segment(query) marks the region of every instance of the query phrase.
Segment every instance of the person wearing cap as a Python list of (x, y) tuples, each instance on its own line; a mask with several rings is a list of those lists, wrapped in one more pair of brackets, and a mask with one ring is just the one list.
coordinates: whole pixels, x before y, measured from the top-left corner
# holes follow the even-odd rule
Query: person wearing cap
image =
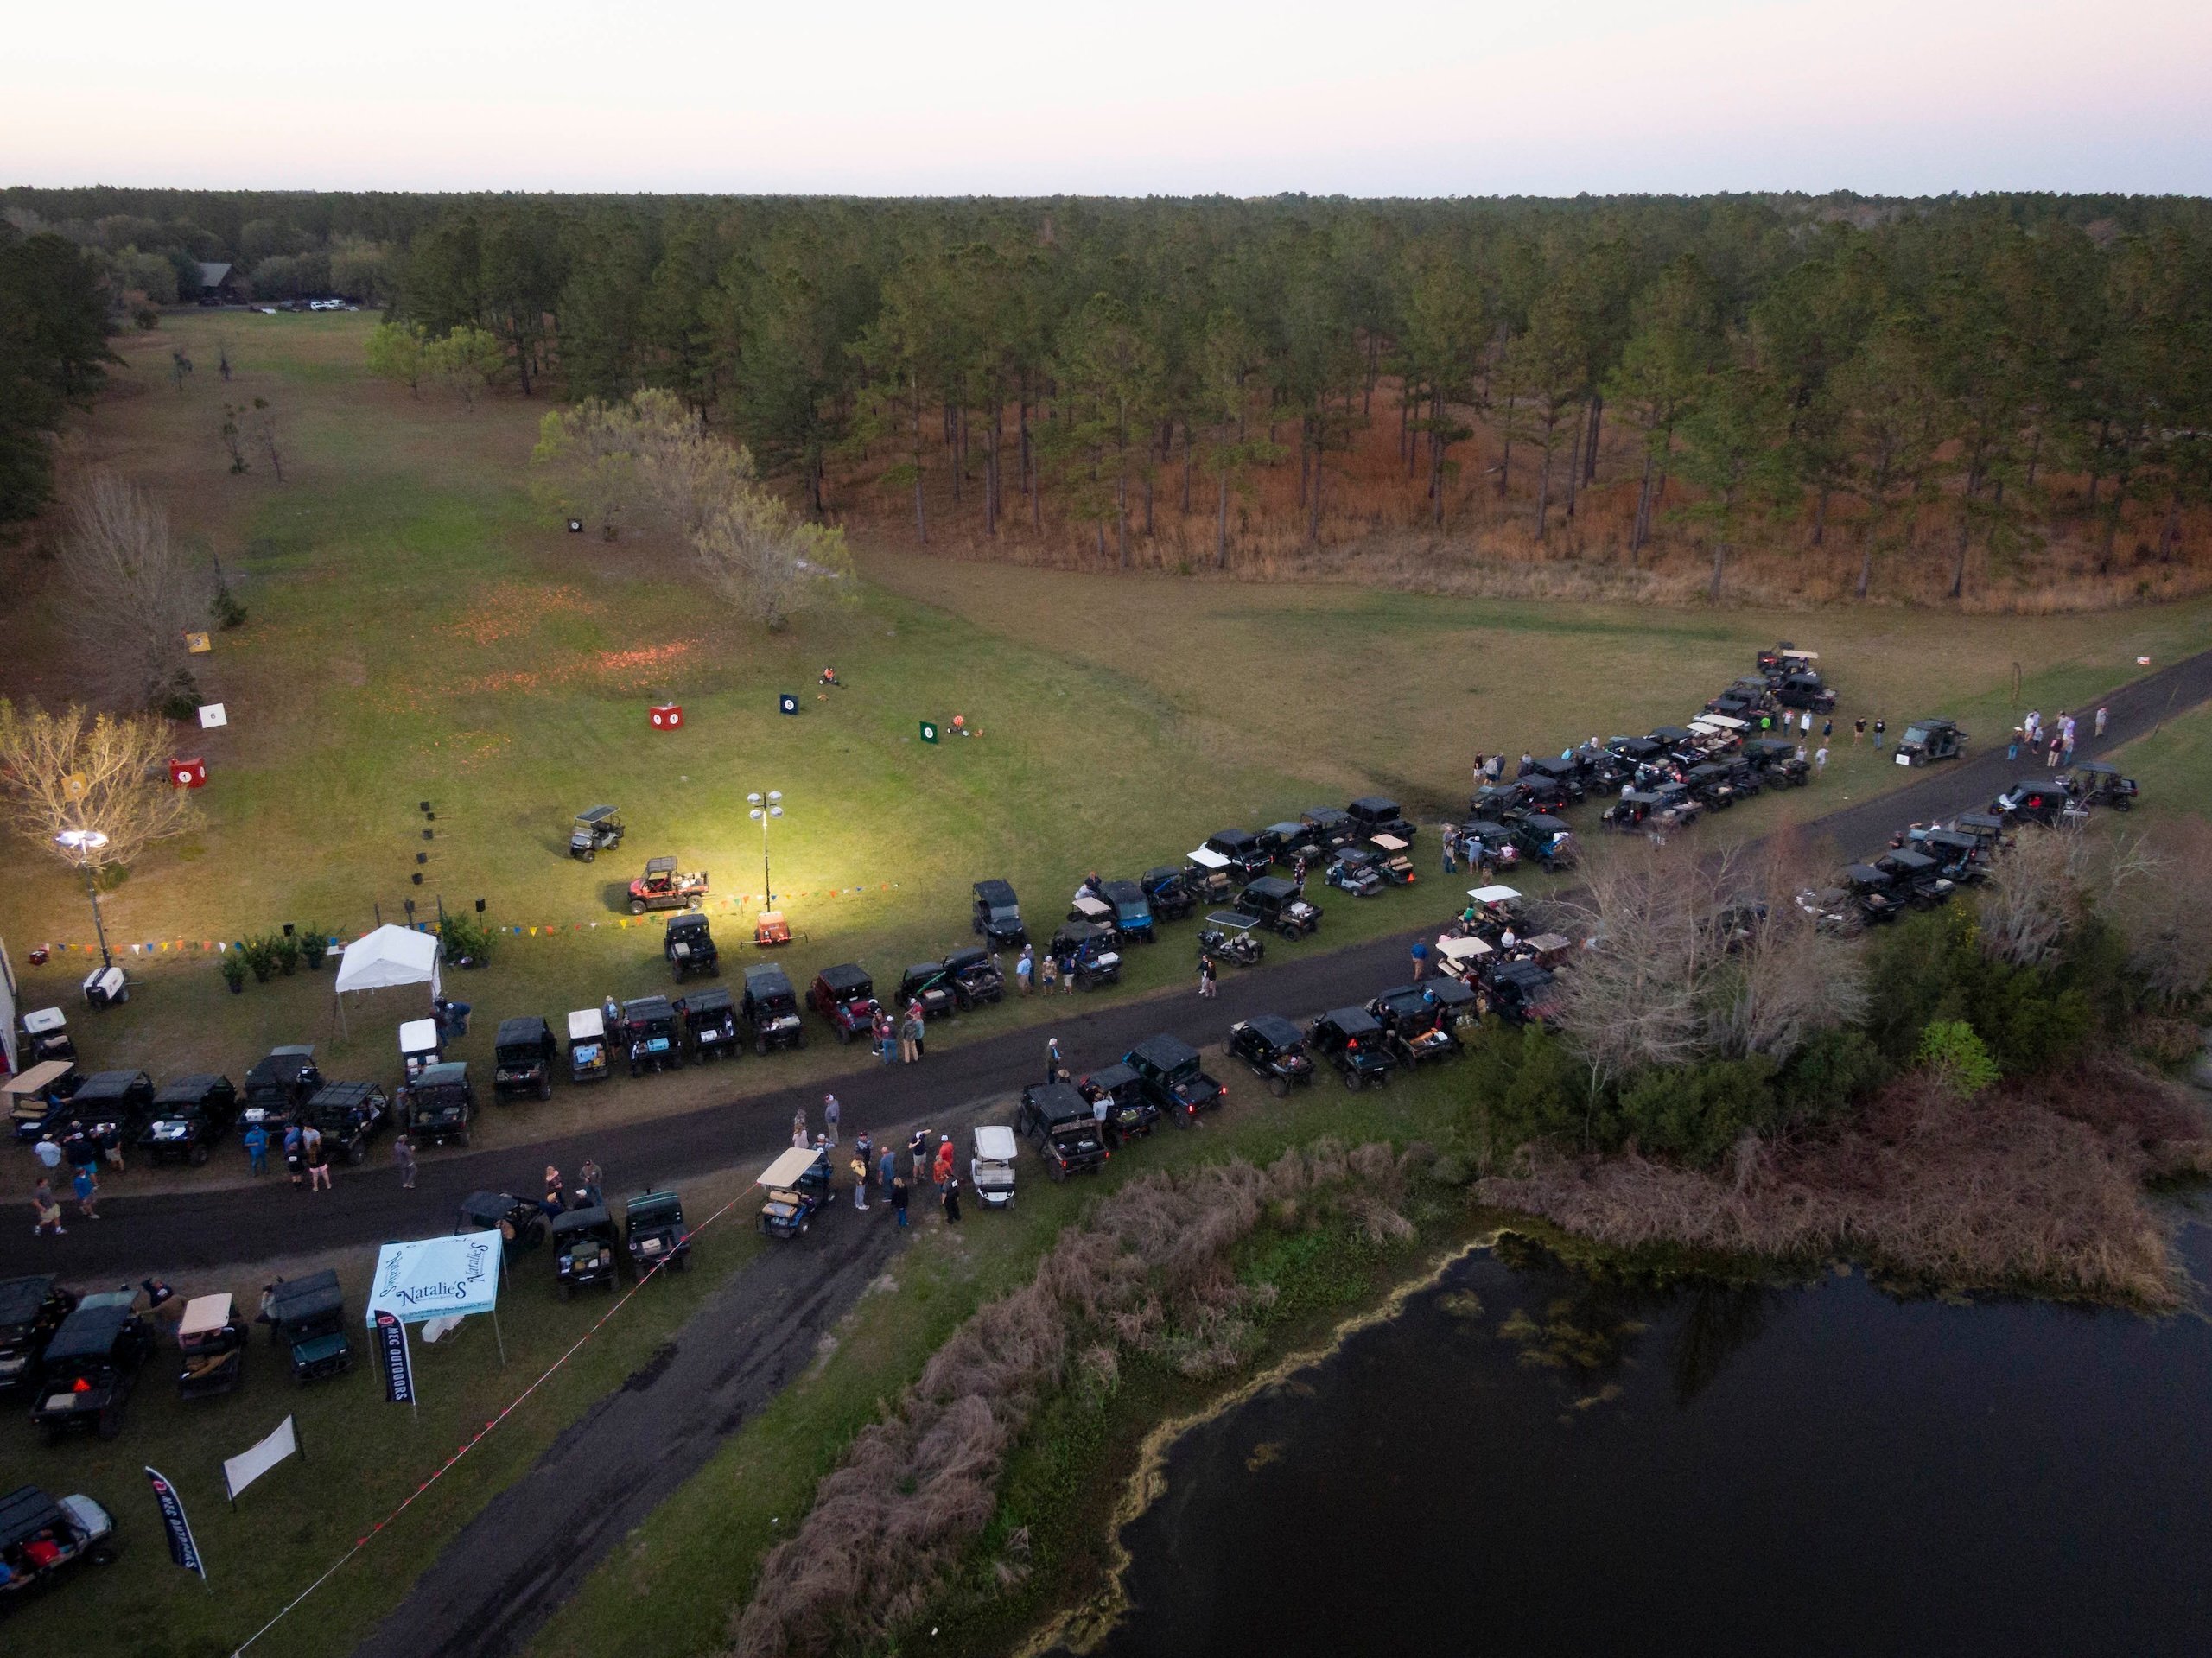
[(841, 1142), (841, 1106), (834, 1093), (825, 1093), (823, 1097), (825, 1126), (828, 1143), (833, 1148)]
[(50, 1174), (58, 1170), (63, 1159), (61, 1147), (52, 1134), (48, 1133), (41, 1136), (34, 1148), (35, 1155), (43, 1169)]
[(550, 1218), (557, 1217), (563, 1211), (565, 1205), (565, 1190), (563, 1179), (556, 1166), (548, 1164), (544, 1172), (544, 1196), (541, 1207)]
[(943, 1134), (940, 1138), (935, 1158), (934, 1178), (936, 1184), (942, 1187), (952, 1178), (956, 1153), (950, 1134)]

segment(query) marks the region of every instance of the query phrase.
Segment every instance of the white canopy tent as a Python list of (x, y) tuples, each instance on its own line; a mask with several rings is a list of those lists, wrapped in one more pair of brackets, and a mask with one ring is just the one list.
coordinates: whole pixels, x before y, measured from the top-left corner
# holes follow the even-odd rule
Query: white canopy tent
[(495, 1229), (381, 1245), (365, 1309), (365, 1324), (373, 1330), (379, 1312), (389, 1312), (403, 1324), (415, 1324), (483, 1312), (491, 1312), (503, 1363), (504, 1337), (499, 1336), (496, 1306), (503, 1253), (502, 1234)]
[(349, 993), (427, 984), (434, 999), (441, 994), (440, 961), (442, 943), (436, 936), (388, 923), (343, 948), (334, 983), (342, 1030), (344, 1026), (344, 997)]

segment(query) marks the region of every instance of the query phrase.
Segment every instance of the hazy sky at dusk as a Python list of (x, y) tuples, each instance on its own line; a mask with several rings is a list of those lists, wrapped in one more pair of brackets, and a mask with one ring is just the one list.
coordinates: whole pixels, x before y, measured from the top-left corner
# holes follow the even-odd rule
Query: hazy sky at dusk
[(1410, 0), (1382, 4), (1131, 0), (1109, 6), (989, 0), (934, 7), (853, 0), (836, 4), (477, 0), (213, 12), (124, 0), (96, 10), (28, 5), (0, 30), (0, 182), (240, 187), (998, 193), (1469, 194), (1784, 188), (1895, 193), (2008, 188), (2212, 193), (2212, 4), (2202, 0), (1593, 0), (1558, 7)]

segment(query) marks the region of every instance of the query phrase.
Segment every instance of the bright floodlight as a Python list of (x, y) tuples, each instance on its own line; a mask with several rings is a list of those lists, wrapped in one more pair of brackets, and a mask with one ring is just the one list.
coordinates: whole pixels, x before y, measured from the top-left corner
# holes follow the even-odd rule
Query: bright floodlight
[(767, 800), (772, 803), (780, 802), (783, 797), (781, 791), (771, 790), (767, 795)]
[(92, 829), (71, 829), (60, 832), (55, 838), (59, 843), (73, 851), (88, 851), (96, 850), (105, 846), (109, 838), (103, 832)]
[(749, 811), (748, 815), (750, 819), (756, 821), (762, 820), (763, 813), (761, 810), (756, 807)]
[(783, 816), (783, 809), (779, 806), (772, 806), (768, 809), (770, 816), (778, 817)]
[[(748, 793), (747, 797), (749, 804), (757, 806), (762, 802), (762, 796), (757, 792)], [(757, 811), (753, 816), (758, 816)]]

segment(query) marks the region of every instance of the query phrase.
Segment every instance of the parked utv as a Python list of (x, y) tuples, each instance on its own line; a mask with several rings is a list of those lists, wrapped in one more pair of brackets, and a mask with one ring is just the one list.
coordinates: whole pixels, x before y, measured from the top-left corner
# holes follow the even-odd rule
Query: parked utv
[(417, 1146), (449, 1145), (469, 1146), (473, 1138), (472, 1122), (478, 1109), (465, 1062), (446, 1062), (425, 1068), (403, 1090), (406, 1130)]
[(1810, 761), (1797, 758), (1795, 744), (1777, 739), (1760, 739), (1746, 744), (1745, 756), (1758, 771), (1764, 783), (1779, 786), (1803, 786), (1810, 781)]
[(505, 1252), (510, 1255), (531, 1252), (544, 1242), (548, 1219), (539, 1204), (509, 1194), (480, 1191), (471, 1193), (460, 1206), (454, 1234), (499, 1231)]
[(59, 1287), (54, 1274), (41, 1274), (0, 1280), (0, 1392), (31, 1387), (38, 1382), (42, 1356), (52, 1337), (79, 1304), (75, 1293)]
[(1716, 763), (1706, 763), (1691, 767), (1686, 774), (1685, 782), (1694, 797), (1712, 810), (1727, 810), (1736, 804), (1738, 795), (1729, 766)]
[(1367, 1010), (1383, 1028), (1385, 1046), (1411, 1071), (1427, 1061), (1452, 1058), (1459, 1051), (1459, 1042), (1447, 1025), (1441, 1008), (1427, 996), (1424, 985), (1410, 984), (1387, 990), (1368, 1004)]
[(596, 1007), (572, 1011), (566, 1016), (571, 1081), (579, 1083), (603, 1080), (610, 1072), (609, 1042), (603, 1008)]
[(1005, 988), (1003, 973), (991, 954), (981, 947), (969, 946), (948, 953), (942, 964), (944, 981), (951, 988), (957, 1007), (963, 1013), (1003, 1001)]
[(692, 1061), (703, 1064), (724, 1058), (737, 1058), (741, 1047), (734, 1002), (728, 989), (717, 985), (687, 995), (676, 1004)]
[(2076, 802), (2084, 808), (2103, 805), (2122, 812), (2131, 810), (2139, 793), (2136, 780), (2124, 776), (2108, 762), (2091, 760), (2076, 765), (2069, 780), (2069, 786)]
[(323, 1136), (327, 1155), (342, 1155), (348, 1164), (358, 1165), (365, 1159), (372, 1140), (387, 1128), (391, 1116), (390, 1099), (380, 1084), (371, 1083), (352, 1082), (324, 1084), (302, 1109), (302, 1121), (315, 1128)]
[(1113, 931), (1089, 922), (1065, 922), (1055, 932), (1048, 948), (1065, 982), (1077, 988), (1088, 989), (1119, 981), (1122, 958), (1116, 948)]
[(973, 885), (972, 930), (994, 947), (1018, 950), (1027, 943), (1027, 933), (1020, 918), (1015, 890), (1003, 880), (985, 880)]
[(1811, 711), (1824, 715), (1833, 713), (1836, 701), (1836, 692), (1825, 683), (1819, 673), (1808, 670), (1787, 674), (1779, 679), (1775, 687), (1775, 701), (1783, 708)]
[(1548, 871), (1571, 867), (1579, 861), (1579, 848), (1567, 823), (1556, 816), (1537, 812), (1523, 817), (1512, 826), (1515, 842), (1526, 859), (1532, 859)]
[(1335, 1066), (1348, 1089), (1357, 1091), (1369, 1085), (1385, 1086), (1395, 1064), (1380, 1023), (1363, 1007), (1344, 1007), (1323, 1014), (1306, 1026), (1306, 1041), (1313, 1056)]
[(1870, 924), (1895, 920), (1904, 908), (1890, 874), (1879, 868), (1865, 863), (1847, 866), (1843, 872), (1847, 899), (1862, 922)]
[(649, 859), (642, 876), (628, 884), (628, 906), (632, 915), (642, 915), (650, 911), (700, 909), (709, 890), (707, 872), (681, 872), (674, 857), (664, 856)]
[(1024, 1089), (1014, 1126), (1016, 1133), (1033, 1139), (1049, 1178), (1059, 1183), (1073, 1173), (1102, 1172), (1109, 1155), (1092, 1107), (1074, 1088), (1065, 1083), (1032, 1084)]
[(1318, 861), (1325, 850), (1309, 826), (1301, 821), (1283, 821), (1267, 826), (1258, 832), (1258, 842), (1269, 854), (1273, 866), (1293, 869), (1300, 861)]
[(1110, 911), (1110, 922), (1121, 943), (1154, 943), (1158, 941), (1151, 905), (1138, 882), (1128, 880), (1109, 880), (1103, 883), (1098, 895)]
[(805, 1039), (797, 996), (780, 966), (766, 964), (745, 969), (740, 1012), (744, 1026), (750, 1034), (756, 1053), (763, 1056), (772, 1049), (804, 1047)]
[(1209, 845), (1201, 845), (1189, 854), (1184, 877), (1185, 885), (1196, 903), (1211, 905), (1228, 902), (1244, 882), (1243, 867)]
[(176, 1332), (181, 1363), (177, 1382), (179, 1396), (186, 1401), (231, 1393), (242, 1385), (249, 1325), (237, 1310), (232, 1295), (226, 1292), (194, 1298), (187, 1303)]
[(1494, 868), (1510, 868), (1519, 862), (1520, 853), (1509, 828), (1501, 823), (1473, 817), (1459, 826), (1461, 857), (1470, 870), (1478, 869), (1485, 862)]
[(649, 1070), (656, 1072), (680, 1069), (683, 1062), (680, 1026), (672, 1004), (667, 997), (655, 994), (624, 1002), (622, 1039), (627, 1053), (630, 1074), (635, 1078)]
[(593, 806), (576, 815), (569, 840), (569, 855), (587, 863), (593, 862), (599, 852), (618, 848), (626, 831), (613, 806), (602, 804)]
[(1116, 1063), (1085, 1076), (1075, 1085), (1096, 1116), (1100, 1105), (1104, 1105), (1103, 1121), (1109, 1142), (1117, 1147), (1149, 1134), (1161, 1115), (1137, 1073), (1126, 1064)]
[(1302, 819), (1319, 856), (1325, 856), (1337, 848), (1351, 844), (1360, 837), (1360, 828), (1349, 813), (1338, 808), (1323, 806), (1313, 809), (1302, 814)]
[(347, 1336), (342, 1293), (334, 1270), (326, 1269), (301, 1278), (276, 1283), (269, 1309), (273, 1341), (287, 1349), (295, 1382), (302, 1383), (332, 1377), (349, 1370), (354, 1359)]
[(111, 1565), (115, 1558), (113, 1520), (105, 1509), (86, 1495), (72, 1494), (56, 1501), (37, 1486), (24, 1485), (0, 1498), (0, 1610), (27, 1603), (33, 1592), (52, 1585), (85, 1563)]
[(604, 1285), (611, 1293), (617, 1287), (619, 1236), (607, 1210), (601, 1204), (568, 1210), (552, 1218), (549, 1230), (559, 1293), (563, 1301), (571, 1299), (577, 1288)]
[(1969, 735), (1948, 718), (1930, 718), (1916, 721), (1908, 725), (1897, 743), (1895, 764), (1911, 766), (1964, 756)]
[(1357, 835), (1371, 840), (1379, 835), (1390, 835), (1410, 843), (1417, 835), (1417, 827), (1403, 815), (1396, 801), (1380, 796), (1367, 796), (1352, 800), (1345, 810)]
[(2034, 823), (2048, 828), (2057, 823), (2073, 804), (2073, 797), (2065, 782), (2056, 778), (2023, 778), (1992, 804), (1991, 811), (2012, 822)]
[(1294, 1086), (1312, 1083), (1315, 1073), (1312, 1057), (1306, 1051), (1304, 1034), (1294, 1022), (1279, 1015), (1262, 1014), (1233, 1026), (1227, 1035), (1226, 1050), (1230, 1057), (1242, 1062), (1266, 1083), (1274, 1097), (1284, 1097)]
[(666, 925), (663, 952), (680, 983), (694, 974), (710, 976), (719, 973), (719, 951), (712, 936), (709, 921), (704, 914), (687, 913), (673, 918)]
[(942, 962), (933, 961), (912, 964), (902, 972), (895, 1002), (902, 1013), (918, 1004), (925, 1020), (954, 1015), (958, 1004)]
[(297, 1109), (321, 1084), (321, 1077), (315, 1063), (313, 1045), (287, 1045), (276, 1047), (246, 1073), (240, 1120), (242, 1127), (258, 1123), (273, 1134), (289, 1126)]
[(128, 1135), (134, 1135), (149, 1113), (156, 1091), (150, 1075), (142, 1070), (116, 1070), (92, 1073), (69, 1099), (69, 1115), (89, 1126), (97, 1123), (123, 1126)]
[(1579, 804), (1586, 796), (1582, 765), (1573, 759), (1554, 756), (1536, 758), (1530, 779), (1541, 778), (1554, 791), (1558, 805)]
[(1480, 1018), (1494, 1013), (1510, 1025), (1522, 1025), (1555, 1016), (1560, 1007), (1554, 973), (1528, 960), (1507, 960), (1489, 964), (1477, 988), (1476, 1008)]
[(624, 1240), (635, 1276), (641, 1280), (656, 1267), (667, 1267), (678, 1271), (688, 1270), (691, 1243), (678, 1195), (671, 1191), (653, 1191), (631, 1198), (625, 1208)]
[(551, 1080), (557, 1047), (546, 1020), (538, 1016), (518, 1016), (500, 1020), (495, 1037), (494, 1095), (502, 1099), (530, 1095), (542, 1101), (551, 1098)]
[(1137, 883), (1148, 900), (1156, 921), (1181, 919), (1191, 915), (1198, 903), (1186, 880), (1184, 869), (1179, 866), (1159, 866), (1147, 870)]
[(1198, 1052), (1173, 1035), (1160, 1034), (1147, 1039), (1124, 1055), (1122, 1063), (1134, 1070), (1148, 1097), (1173, 1127), (1190, 1126), (1202, 1110), (1216, 1109), (1226, 1102), (1226, 1088), (1205, 1073)]
[(1252, 832), (1238, 829), (1229, 829), (1217, 832), (1205, 842), (1204, 848), (1228, 860), (1238, 881), (1248, 880), (1265, 873), (1274, 861)]
[(207, 1163), (212, 1148), (233, 1125), (238, 1114), (238, 1094), (226, 1077), (209, 1074), (197, 1074), (171, 1081), (156, 1093), (149, 1111), (149, 1119), (137, 1142), (153, 1163), (181, 1160), (198, 1167)]
[(848, 1043), (855, 1036), (871, 1034), (874, 1017), (881, 1009), (874, 994), (872, 976), (859, 963), (844, 963), (824, 969), (812, 982), (807, 994), (808, 1005), (831, 1026), (840, 1045)]
[(1913, 908), (1931, 909), (1948, 900), (1954, 890), (1953, 883), (1942, 876), (1940, 861), (1924, 852), (1908, 848), (1894, 850), (1878, 859), (1875, 866), (1891, 879), (1893, 891)]
[(1238, 897), (1236, 908), (1242, 913), (1251, 917), (1259, 926), (1276, 931), (1285, 939), (1294, 941), (1318, 931), (1323, 914), (1319, 907), (1306, 900), (1297, 886), (1281, 877), (1268, 875), (1250, 883)]
[(53, 1444), (73, 1432), (94, 1432), (103, 1439), (113, 1439), (122, 1430), (124, 1407), (143, 1364), (155, 1350), (154, 1332), (132, 1308), (136, 1293), (126, 1291), (87, 1296), (62, 1323), (45, 1348), (31, 1420)]

